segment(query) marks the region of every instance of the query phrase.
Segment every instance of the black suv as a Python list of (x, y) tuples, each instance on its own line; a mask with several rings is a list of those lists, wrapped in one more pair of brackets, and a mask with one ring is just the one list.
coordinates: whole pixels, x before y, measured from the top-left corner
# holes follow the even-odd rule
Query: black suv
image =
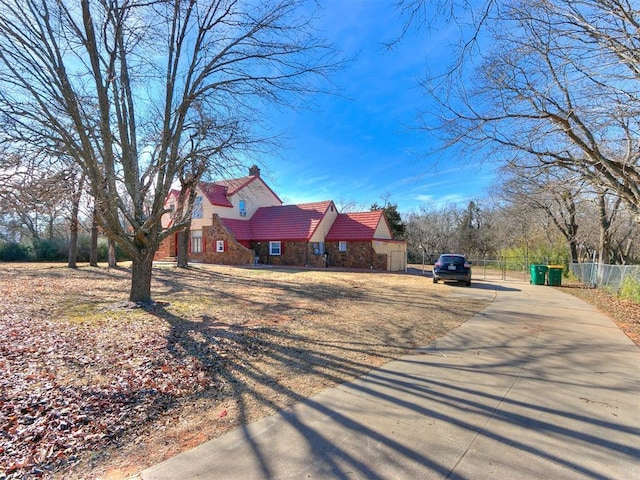
[(438, 259), (433, 268), (433, 282), (436, 283), (440, 280), (446, 281), (447, 280), (464, 282), (467, 286), (471, 285), (471, 262), (468, 262), (464, 255), (456, 254), (443, 254)]

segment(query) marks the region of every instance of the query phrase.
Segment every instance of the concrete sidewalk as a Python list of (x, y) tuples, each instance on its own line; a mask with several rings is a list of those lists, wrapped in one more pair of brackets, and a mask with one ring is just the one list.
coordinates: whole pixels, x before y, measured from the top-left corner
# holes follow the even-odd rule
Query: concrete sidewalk
[(536, 478), (563, 479), (640, 479), (640, 351), (608, 318), (580, 300), (548, 286), (533, 286), (523, 282), (481, 281), (469, 288), (461, 287), (457, 295), (497, 295), (493, 303), (466, 323), (412, 355), (398, 359), (354, 381), (325, 391), (272, 417), (266, 418), (218, 438), (142, 472), (142, 479), (413, 479), (513, 479)]

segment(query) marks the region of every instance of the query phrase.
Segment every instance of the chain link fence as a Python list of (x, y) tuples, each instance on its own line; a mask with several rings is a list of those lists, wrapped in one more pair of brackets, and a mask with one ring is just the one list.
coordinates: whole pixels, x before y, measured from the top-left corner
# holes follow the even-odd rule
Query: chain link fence
[[(609, 291), (618, 294), (626, 278), (640, 282), (640, 265), (615, 265), (592, 263), (574, 263), (568, 265), (568, 272), (578, 280), (587, 285)], [(524, 257), (503, 257), (494, 259), (482, 258), (469, 258), (472, 262), (473, 277), (479, 279), (499, 278), (503, 280), (514, 279), (529, 281), (531, 276), (530, 269), (531, 264), (548, 265), (548, 259), (535, 259)], [(431, 265), (438, 256), (425, 256), (425, 264), (429, 265), (426, 269), (431, 270)], [(563, 267), (563, 272), (567, 269), (566, 263)], [(416, 264), (420, 264), (422, 259), (419, 259)]]
[[(592, 287), (609, 291), (618, 294), (626, 278), (640, 283), (640, 265), (615, 265), (592, 263), (574, 263), (568, 265), (568, 271), (581, 282)], [(497, 259), (473, 259), (473, 266), (474, 278), (486, 278), (498, 274), (503, 281), (509, 278), (518, 278), (524, 281), (530, 281), (530, 265), (534, 263), (545, 265), (547, 261), (534, 262), (530, 259), (519, 257), (505, 257)], [(565, 265), (562, 270), (567, 270)]]
[[(472, 264), (472, 277), (478, 279), (499, 279), (503, 280), (512, 279), (516, 279), (526, 281), (530, 281), (530, 259), (523, 257), (480, 258), (468, 257)], [(431, 271), (433, 264), (437, 259), (439, 255), (425, 255), (424, 259), (418, 258), (413, 262), (409, 261), (417, 268), (421, 268), (425, 271)]]
[(476, 278), (485, 279), (489, 277), (495, 278), (497, 274), (503, 280), (510, 278), (520, 279), (525, 281), (529, 281), (529, 263), (527, 259), (522, 257), (501, 257), (503, 258), (491, 259), (484, 258), (478, 259), (472, 259), (473, 276)]
[(592, 287), (595, 287), (616, 293), (619, 291), (625, 279), (630, 278), (640, 283), (640, 265), (615, 265), (592, 263), (574, 263), (569, 266), (570, 272), (582, 282)]

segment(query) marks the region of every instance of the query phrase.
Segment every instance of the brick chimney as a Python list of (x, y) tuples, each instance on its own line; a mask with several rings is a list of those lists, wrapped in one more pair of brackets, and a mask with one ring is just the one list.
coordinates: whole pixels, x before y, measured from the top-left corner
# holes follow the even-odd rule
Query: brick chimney
[(252, 176), (256, 177), (260, 177), (260, 168), (256, 165), (255, 164), (249, 168), (249, 175)]

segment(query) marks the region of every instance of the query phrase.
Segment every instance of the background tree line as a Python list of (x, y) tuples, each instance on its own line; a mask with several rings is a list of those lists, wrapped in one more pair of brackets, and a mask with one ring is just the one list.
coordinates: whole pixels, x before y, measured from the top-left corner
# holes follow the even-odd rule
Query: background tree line
[(554, 178), (542, 183), (503, 172), (501, 179), (492, 189), (493, 195), (470, 202), (465, 206), (456, 204), (435, 206), (426, 204), (416, 210), (403, 215), (410, 263), (422, 263), (423, 255), (426, 263), (433, 263), (439, 254), (448, 252), (463, 253), (475, 260), (517, 259), (522, 262), (541, 263), (598, 262), (616, 264), (640, 264), (640, 229), (631, 211), (610, 191), (595, 191), (584, 185)]

